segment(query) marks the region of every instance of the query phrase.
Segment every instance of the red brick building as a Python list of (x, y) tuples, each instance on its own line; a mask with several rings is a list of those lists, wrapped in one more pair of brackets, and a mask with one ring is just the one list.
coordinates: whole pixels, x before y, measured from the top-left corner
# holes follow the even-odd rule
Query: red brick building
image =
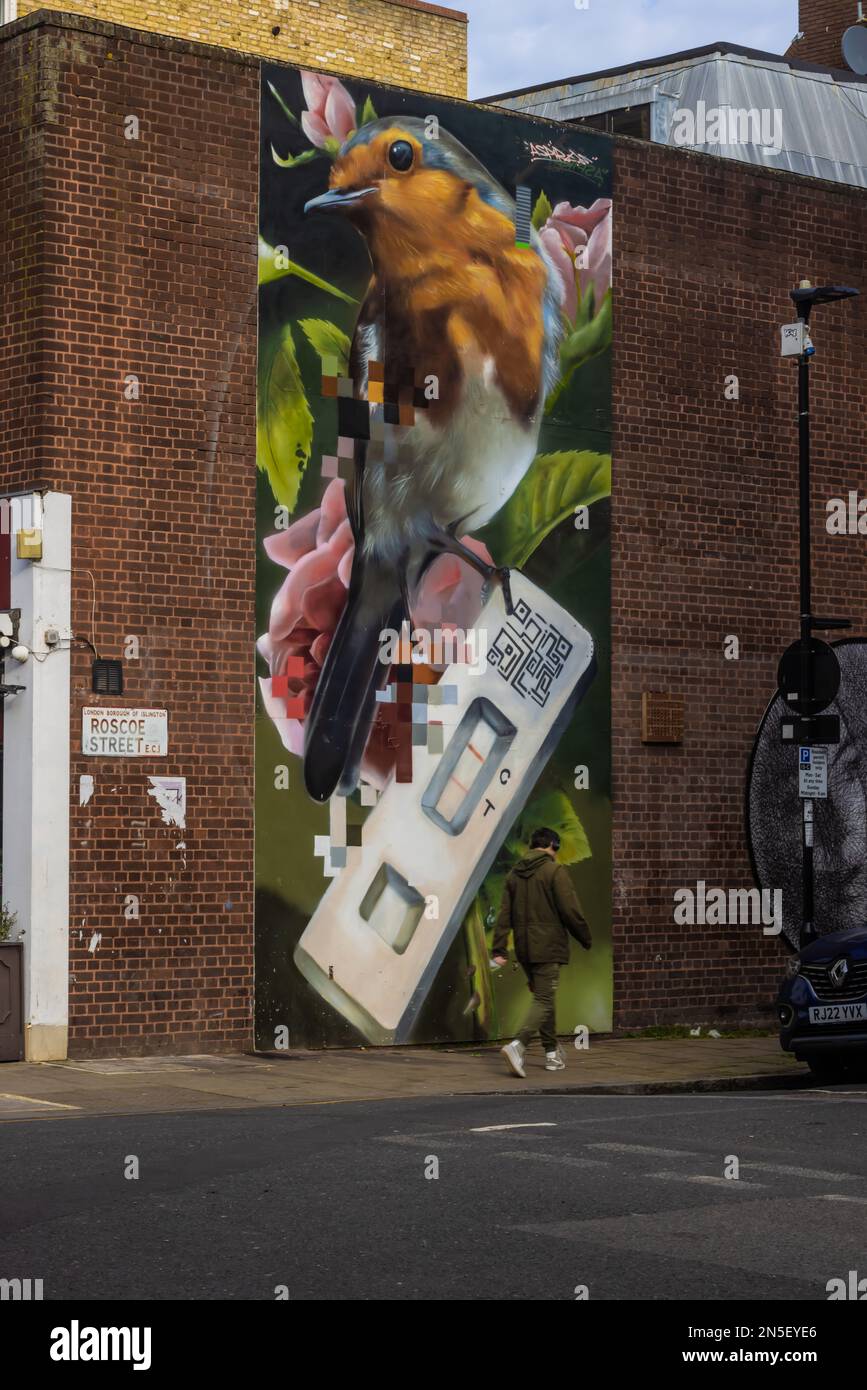
[[(0, 30), (0, 231), (7, 269), (1, 290), (0, 495), (41, 492), (71, 497), (71, 523), (59, 514), (50, 522), (71, 539), (69, 772), (55, 746), (47, 752), (44, 795), (61, 781), (69, 796), (69, 845), (44, 845), (33, 867), (26, 930), (37, 940), (54, 871), (68, 875), (68, 1044), (71, 1055), (232, 1050), (253, 1045), (253, 719), (256, 264), (259, 59), (71, 15), (42, 12)], [(613, 633), (615, 1026), (769, 1019), (782, 946), (754, 929), (672, 927), (672, 891), (699, 879), (745, 886), (750, 882), (741, 815), (745, 766), (782, 649), (797, 633), (797, 518), (794, 369), (778, 357), (778, 327), (790, 314), (788, 290), (803, 277), (866, 286), (864, 190), (616, 138)], [(867, 298), (821, 324), (814, 390), (822, 403), (815, 435), (816, 604), (867, 626), (867, 569), (860, 543), (824, 533), (824, 499), (864, 486)], [(173, 771), (187, 778), (185, 826), (160, 818), (139, 764), (81, 753), (82, 708), (102, 704), (167, 709)], [(650, 690), (684, 697), (683, 743), (666, 747), (641, 743), (641, 698)], [(66, 1019), (62, 1006), (33, 1024), (28, 1056), (64, 1055)], [(123, 700), (91, 693), (92, 650), (123, 663)], [(739, 660), (725, 659), (724, 639), (739, 637)], [(840, 7), (814, 4), (817, 27)], [(62, 942), (51, 945), (55, 995)], [(725, 394), (729, 376), (738, 376), (738, 399)]]
[(787, 51), (786, 56), (832, 68), (842, 68), (844, 64), (841, 48), (842, 34), (857, 21), (857, 5), (848, 0), (799, 0), (799, 32)]

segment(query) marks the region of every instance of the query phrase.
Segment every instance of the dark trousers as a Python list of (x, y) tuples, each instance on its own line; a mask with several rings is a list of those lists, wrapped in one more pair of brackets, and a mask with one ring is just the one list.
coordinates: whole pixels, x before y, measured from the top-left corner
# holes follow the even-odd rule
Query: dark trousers
[(538, 1032), (547, 1053), (557, 1050), (555, 1027), (555, 1004), (560, 966), (557, 962), (523, 966), (532, 992), (532, 1001), (523, 1025), (517, 1036), (520, 1042), (526, 1047)]

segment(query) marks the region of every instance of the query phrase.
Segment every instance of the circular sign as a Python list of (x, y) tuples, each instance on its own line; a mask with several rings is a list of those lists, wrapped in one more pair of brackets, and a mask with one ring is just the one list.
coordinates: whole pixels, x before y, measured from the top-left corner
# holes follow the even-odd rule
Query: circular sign
[(807, 659), (811, 670), (812, 699), (801, 699), (802, 677), (802, 644), (800, 640), (792, 644), (783, 655), (778, 666), (777, 683), (780, 694), (788, 709), (802, 716), (815, 715), (826, 709), (836, 698), (840, 684), (840, 665), (834, 650), (827, 643), (815, 638), (809, 638)]

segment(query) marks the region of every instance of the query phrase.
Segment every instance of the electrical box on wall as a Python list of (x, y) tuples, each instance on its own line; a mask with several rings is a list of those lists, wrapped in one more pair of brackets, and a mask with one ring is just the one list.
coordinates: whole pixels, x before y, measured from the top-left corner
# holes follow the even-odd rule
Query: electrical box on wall
[(43, 534), (41, 529), (37, 528), (20, 529), (16, 534), (16, 555), (19, 560), (41, 561), (43, 557)]

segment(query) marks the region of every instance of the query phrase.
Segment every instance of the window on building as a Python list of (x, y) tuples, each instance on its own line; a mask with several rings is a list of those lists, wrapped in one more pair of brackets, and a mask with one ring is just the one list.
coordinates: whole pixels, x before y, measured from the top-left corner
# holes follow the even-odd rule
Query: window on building
[(611, 133), (627, 135), (642, 139), (650, 140), (650, 103), (631, 106), (583, 117), (569, 122), (571, 124), (582, 124)]

